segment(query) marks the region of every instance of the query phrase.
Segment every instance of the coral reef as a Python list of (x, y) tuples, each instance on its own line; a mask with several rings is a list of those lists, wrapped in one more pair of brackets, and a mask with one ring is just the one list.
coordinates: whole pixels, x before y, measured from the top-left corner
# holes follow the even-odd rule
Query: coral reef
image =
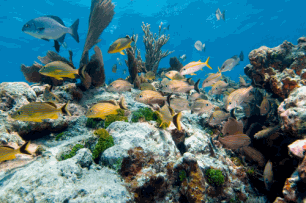
[(277, 96), (285, 99), (289, 95), (292, 90), (305, 84), (303, 73), (304, 68), (306, 63), (305, 50), (306, 42), (305, 37), (301, 37), (303, 38), (298, 39), (298, 45), (293, 45), (292, 43), (285, 41), (280, 45), (274, 48), (270, 48), (263, 46), (258, 49), (251, 51), (249, 55), (249, 59), (251, 64), (245, 67), (245, 73), (252, 81), (252, 85), (255, 87), (259, 87), (263, 88)]
[(158, 35), (156, 34), (152, 35), (154, 34), (150, 31), (150, 24), (146, 24), (142, 23), (142, 29), (144, 32), (143, 41), (145, 45), (146, 50), (145, 61), (145, 66), (147, 71), (152, 71), (156, 73), (157, 71), (160, 60), (165, 57), (174, 52), (172, 51), (167, 51), (165, 52), (161, 51), (162, 46), (166, 44), (170, 38), (169, 34), (168, 36), (167, 36), (163, 34), (161, 35), (162, 26), (162, 22), (159, 27), (159, 31)]

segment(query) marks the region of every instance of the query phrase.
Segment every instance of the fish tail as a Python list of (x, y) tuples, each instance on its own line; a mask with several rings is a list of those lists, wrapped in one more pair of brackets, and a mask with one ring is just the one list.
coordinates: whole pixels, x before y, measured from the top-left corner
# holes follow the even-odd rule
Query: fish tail
[(67, 108), (69, 103), (69, 101), (62, 107), (61, 108), (61, 112), (65, 115), (71, 116), (71, 114), (68, 110)]
[(194, 88), (200, 95), (199, 85), (200, 81), (200, 79), (195, 83)]
[(131, 39), (134, 43), (135, 41), (134, 36), (133, 35)]
[(180, 121), (182, 116), (182, 113), (180, 112), (176, 114), (173, 118), (173, 122), (176, 127), (180, 132), (182, 129)]
[(123, 96), (120, 98), (119, 104), (120, 108), (126, 110), (128, 109), (125, 103), (125, 100)]
[(79, 23), (79, 19), (78, 19), (71, 25), (70, 30), (71, 28), (71, 33), (70, 33), (73, 38), (78, 42), (79, 42), (79, 38), (78, 31), (77, 33)]
[(85, 79), (85, 73), (86, 65), (83, 66), (78, 69), (78, 75), (83, 79)]
[(18, 152), (25, 154), (33, 155), (28, 151), (28, 147), (30, 143), (30, 141), (28, 141), (18, 149)]
[(167, 97), (167, 101), (169, 106), (170, 106), (170, 99), (172, 95), (172, 93), (170, 93)]
[(210, 57), (208, 57), (205, 63), (208, 68), (212, 69), (212, 67), (208, 64)]
[(218, 71), (220, 72), (221, 78), (222, 80), (222, 72), (218, 66)]

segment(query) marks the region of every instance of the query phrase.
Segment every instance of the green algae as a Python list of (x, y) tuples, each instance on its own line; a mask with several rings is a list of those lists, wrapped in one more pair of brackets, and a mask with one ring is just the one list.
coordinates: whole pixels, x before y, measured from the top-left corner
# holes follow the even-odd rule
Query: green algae
[(215, 169), (209, 168), (211, 169), (206, 170), (205, 174), (207, 178), (209, 184), (219, 187), (220, 186), (224, 183), (224, 177), (221, 170)]
[(179, 178), (182, 183), (186, 178), (187, 177), (186, 172), (185, 170), (181, 170), (180, 172), (179, 170)]
[(98, 136), (98, 142), (95, 147), (95, 148), (92, 152), (93, 159), (95, 160), (100, 157), (99, 156), (99, 155), (104, 152), (107, 148), (114, 146), (114, 142), (113, 137), (104, 129), (102, 128), (95, 131), (94, 130), (94, 135)]
[(71, 158), (76, 155), (76, 154), (79, 149), (84, 148), (84, 146), (80, 144), (76, 144), (71, 150), (69, 154), (66, 154), (61, 156), (61, 160), (65, 160)]
[(124, 115), (124, 110), (120, 109), (117, 109), (118, 114), (116, 115), (114, 114), (106, 116), (104, 126), (104, 128), (106, 128), (112, 123), (116, 121), (121, 121), (128, 122), (128, 118), (125, 116)]
[(133, 112), (132, 114), (132, 118), (131, 121), (133, 122), (137, 122), (140, 120), (138, 119), (143, 119), (147, 121), (155, 120), (157, 119), (154, 119), (153, 115), (154, 113), (150, 108), (146, 107), (144, 108), (138, 109), (138, 110)]
[(104, 123), (104, 120), (103, 120), (99, 118), (87, 118), (86, 127), (90, 128), (94, 128), (95, 129), (101, 127), (103, 127)]

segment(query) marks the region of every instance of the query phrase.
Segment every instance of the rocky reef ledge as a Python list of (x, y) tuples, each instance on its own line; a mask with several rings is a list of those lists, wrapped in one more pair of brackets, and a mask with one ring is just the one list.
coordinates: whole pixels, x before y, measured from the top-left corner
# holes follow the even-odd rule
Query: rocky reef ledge
[[(120, 95), (115, 93), (106, 92), (103, 87), (87, 90), (81, 98), (75, 98), (73, 91), (76, 84), (67, 83), (54, 89), (54, 93), (65, 103), (70, 100), (68, 108), (72, 116), (60, 116), (57, 120), (47, 119), (41, 123), (17, 121), (10, 118), (11, 113), (23, 105), (33, 101), (42, 101), (44, 86), (16, 82), (0, 84), (0, 96), (2, 102), (0, 108), (0, 141), (4, 144), (19, 146), (26, 140), (31, 140), (30, 150), (34, 155), (17, 155), (16, 159), (0, 163), (0, 202), (137, 202), (230, 202), (234, 201), (253, 202), (265, 202), (263, 194), (257, 191), (249, 182), (250, 171), (234, 160), (235, 156), (231, 150), (222, 148), (216, 139), (212, 137), (212, 131), (202, 123), (208, 121), (208, 115), (204, 114), (199, 116), (188, 111), (183, 111), (181, 120), (183, 131), (178, 131), (173, 125), (165, 130), (159, 127), (155, 121), (140, 121), (135, 123), (131, 121), (132, 114), (128, 115), (128, 121), (114, 121), (105, 130), (98, 127), (93, 127), (85, 116), (86, 111), (90, 104), (103, 100), (118, 99)], [(133, 100), (140, 90), (122, 93), (131, 112), (148, 106)]]

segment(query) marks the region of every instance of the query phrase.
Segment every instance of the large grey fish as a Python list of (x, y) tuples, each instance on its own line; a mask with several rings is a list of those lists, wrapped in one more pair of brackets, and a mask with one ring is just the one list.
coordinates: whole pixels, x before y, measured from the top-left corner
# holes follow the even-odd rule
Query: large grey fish
[(244, 57), (242, 50), (239, 56), (239, 57), (236, 55), (232, 57), (231, 58), (226, 60), (222, 65), (221, 70), (221, 72), (231, 71), (233, 68), (239, 64), (239, 61), (243, 61)]
[(225, 10), (221, 13), (220, 9), (218, 8), (215, 13), (216, 17), (218, 21), (221, 19), (225, 21)]
[(48, 41), (50, 40), (54, 40), (55, 45), (54, 46), (57, 52), (58, 50), (59, 52), (59, 41), (62, 45), (65, 37), (65, 34), (69, 33), (78, 43), (79, 41), (79, 36), (77, 32), (79, 23), (79, 19), (76, 20), (71, 27), (66, 27), (63, 22), (59, 17), (55, 16), (49, 16), (51, 15), (47, 16), (44, 16), (33, 19), (29, 21), (23, 26), (22, 31), (36, 38), (41, 39)]

